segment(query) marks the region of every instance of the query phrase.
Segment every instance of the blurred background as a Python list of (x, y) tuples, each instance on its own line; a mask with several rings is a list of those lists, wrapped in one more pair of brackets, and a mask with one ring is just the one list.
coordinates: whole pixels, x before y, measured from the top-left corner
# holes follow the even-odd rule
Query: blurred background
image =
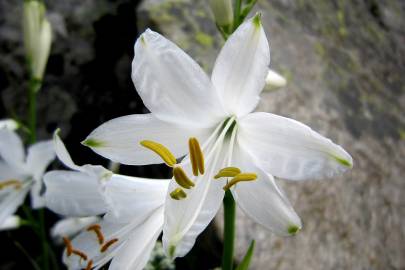
[[(274, 92), (264, 92), (258, 110), (276, 113), (302, 121), (347, 149), (354, 158), (354, 168), (350, 172), (332, 180), (298, 183), (279, 180), (305, 224), (299, 235), (289, 238), (277, 237), (250, 220), (239, 209), (237, 223), (237, 259), (241, 259), (252, 238), (256, 240), (256, 248), (251, 269), (365, 269), (405, 269), (405, 115), (405, 0), (331, 0), (259, 0), (256, 9), (262, 13), (263, 25), (270, 41), (272, 61), (270, 66), (288, 79), (287, 88)], [(85, 0), (48, 1), (48, 16), (54, 28), (54, 40), (43, 86), (39, 95), (39, 139), (49, 139), (55, 128), (60, 127), (67, 146), (76, 162), (108, 165), (107, 161), (79, 144), (91, 131), (105, 121), (123, 115), (147, 112), (135, 90), (130, 77), (134, 43), (138, 35), (148, 27), (163, 34), (176, 43), (210, 72), (223, 41), (215, 26), (207, 2), (194, 0)], [(21, 24), (22, 1), (0, 0), (0, 118), (12, 116), (23, 120), (26, 116), (26, 74)], [(34, 257), (39, 255), (37, 239), (26, 228), (10, 232), (1, 232), (0, 269), (31, 269), (25, 252)], [(220, 264), (222, 222), (219, 217), (199, 239), (199, 243), (188, 257), (177, 261), (177, 269), (212, 269)], [(158, 177), (169, 176), (166, 166), (127, 167), (123, 166), (120, 173), (139, 176)], [(57, 215), (47, 212), (47, 223), (50, 227), (57, 219)], [(58, 261), (63, 248), (56, 248)], [(54, 168), (61, 166), (55, 161)]]

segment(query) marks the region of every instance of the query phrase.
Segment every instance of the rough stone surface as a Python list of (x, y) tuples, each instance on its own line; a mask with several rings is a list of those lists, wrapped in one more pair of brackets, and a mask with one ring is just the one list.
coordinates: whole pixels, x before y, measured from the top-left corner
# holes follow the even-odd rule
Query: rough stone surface
[[(405, 6), (403, 1), (307, 1), (273, 0), (260, 2), (257, 8), (262, 14), (264, 28), (269, 37), (272, 51), (272, 68), (284, 74), (289, 82), (285, 89), (273, 93), (263, 92), (261, 103), (257, 110), (276, 113), (299, 120), (343, 146), (351, 153), (354, 159), (354, 169), (342, 176), (329, 180), (297, 183), (279, 180), (305, 224), (298, 236), (288, 238), (277, 237), (253, 222), (239, 210), (237, 222), (237, 257), (241, 259), (251, 239), (256, 239), (257, 247), (251, 269), (405, 269), (405, 219), (405, 182), (403, 178), (405, 171), (405, 120), (404, 116), (405, 98), (404, 75), (405, 69)], [(168, 1), (148, 0), (139, 7), (140, 29), (150, 27), (161, 32), (189, 53), (209, 71), (212, 67), (222, 41), (216, 30), (210, 13), (204, 1)], [(222, 222), (218, 219), (219, 228)]]

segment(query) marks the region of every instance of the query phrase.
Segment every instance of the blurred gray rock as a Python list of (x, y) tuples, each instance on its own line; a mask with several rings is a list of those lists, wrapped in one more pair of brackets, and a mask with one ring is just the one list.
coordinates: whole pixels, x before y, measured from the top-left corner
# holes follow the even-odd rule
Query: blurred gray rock
[[(257, 245), (251, 269), (405, 269), (405, 197), (403, 193), (405, 189), (405, 119), (404, 115), (405, 101), (405, 5), (403, 1), (317, 1), (269, 0), (260, 2), (257, 8), (262, 13), (263, 23), (269, 38), (272, 51), (272, 68), (287, 76), (289, 83), (285, 89), (274, 93), (264, 92), (258, 110), (280, 114), (303, 122), (341, 145), (351, 153), (354, 159), (354, 169), (343, 176), (328, 180), (297, 183), (278, 180), (284, 188), (304, 223), (304, 228), (296, 237), (280, 238), (265, 230), (238, 211), (237, 230), (237, 258), (241, 259), (251, 239), (256, 239)], [(195, 58), (205, 69), (210, 70), (223, 41), (217, 32), (207, 5), (205, 1), (177, 0), (145, 0), (138, 12), (140, 30), (147, 27), (160, 31)], [(218, 225), (222, 226), (221, 216), (217, 216)]]

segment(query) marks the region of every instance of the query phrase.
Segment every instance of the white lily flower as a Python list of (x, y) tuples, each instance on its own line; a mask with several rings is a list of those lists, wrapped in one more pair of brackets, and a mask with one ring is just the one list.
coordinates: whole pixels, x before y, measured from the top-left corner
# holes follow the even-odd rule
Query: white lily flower
[[(301, 123), (288, 118), (268, 113), (253, 112), (259, 101), (259, 96), (264, 86), (270, 60), (270, 52), (268, 42), (260, 20), (261, 16), (257, 15), (241, 25), (227, 40), (217, 59), (210, 79), (196, 62), (174, 44), (154, 31), (146, 30), (135, 43), (135, 55), (132, 65), (132, 77), (137, 90), (145, 105), (152, 113), (144, 115), (130, 115), (108, 121), (93, 131), (83, 143), (99, 154), (116, 162), (133, 165), (142, 165), (161, 162), (160, 157), (148, 149), (159, 153), (171, 167), (183, 169), (187, 175), (195, 174), (187, 155), (179, 165), (175, 159), (187, 154), (187, 138), (194, 137), (201, 141), (207, 171), (195, 178), (194, 182), (171, 181), (165, 203), (165, 222), (163, 232), (163, 242), (166, 252), (173, 256), (184, 256), (192, 247), (198, 234), (202, 232), (218, 211), (224, 195), (224, 188), (230, 188), (237, 203), (247, 215), (268, 229), (280, 235), (294, 234), (303, 224), (275, 182), (273, 176), (293, 180), (302, 180), (328, 177), (342, 172), (352, 167), (352, 158), (345, 150)], [(219, 170), (230, 166), (237, 166), (232, 171), (246, 172), (225, 184), (222, 180), (213, 180)], [(159, 144), (153, 145), (150, 141), (158, 142), (169, 147), (174, 155), (173, 159)], [(234, 184), (241, 180), (255, 180), (248, 183)]]
[(0, 120), (0, 129), (3, 129), (14, 130), (18, 129), (19, 125), (15, 120), (11, 119), (2, 119), (4, 120)]
[(14, 229), (18, 228), (21, 224), (21, 219), (19, 216), (15, 215), (10, 215), (12, 216), (7, 217), (5, 221), (4, 222), (0, 224), (0, 231), (8, 230), (13, 229)]
[(10, 215), (12, 215), (23, 202), (28, 192), (30, 192), (31, 198), (31, 206), (34, 208), (40, 208), (44, 206), (44, 199), (41, 193), (42, 187), (42, 177), (45, 170), (55, 156), (53, 146), (51, 141), (46, 141), (35, 143), (28, 148), (27, 156), (25, 156), (25, 152), (21, 138), (13, 131), (4, 128), (0, 130), (0, 224), (4, 222)]
[(43, 2), (35, 0), (24, 0), (23, 17), (24, 43), (25, 46), (26, 54), (29, 61), (30, 71), (32, 77), (41, 80), (43, 77), (44, 71), (47, 63), (50, 51), (52, 39), (52, 27), (45, 15), (45, 6)]
[(63, 238), (67, 246), (62, 259), (69, 269), (87, 269), (98, 268), (112, 259), (109, 269), (122, 269), (141, 270), (146, 265), (156, 241), (162, 230), (163, 222), (163, 206), (169, 183), (168, 179), (164, 180), (148, 179), (114, 174), (100, 166), (89, 165), (79, 166), (74, 164), (63, 143), (56, 132), (54, 136), (55, 147), (58, 158), (67, 166), (76, 171), (59, 170), (46, 173), (44, 179), (46, 186), (46, 197), (47, 207), (59, 214), (70, 216), (84, 216), (104, 215), (100, 222), (90, 225), (71, 241), (67, 238)]

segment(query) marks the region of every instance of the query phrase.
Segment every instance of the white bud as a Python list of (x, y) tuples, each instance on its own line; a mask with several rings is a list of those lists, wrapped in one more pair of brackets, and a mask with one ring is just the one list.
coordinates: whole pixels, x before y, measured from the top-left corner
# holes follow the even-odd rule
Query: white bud
[(13, 229), (18, 228), (21, 224), (21, 220), (19, 216), (13, 215), (8, 217), (7, 217), (1, 225), (0, 223), (0, 231)]
[(270, 90), (275, 90), (285, 86), (287, 84), (287, 80), (281, 75), (274, 71), (270, 69), (269, 70), (265, 80), (266, 84), (266, 88)]
[(213, 12), (217, 25), (224, 27), (231, 26), (233, 23), (233, 10), (232, 1), (230, 0), (210, 0), (210, 5), (211, 9)]
[(5, 120), (0, 120), (0, 129), (4, 129), (3, 128), (10, 130), (15, 130), (19, 128), (19, 125), (15, 120), (11, 119), (3, 119)]
[(42, 80), (44, 72), (49, 56), (52, 39), (52, 28), (45, 15), (45, 7), (43, 3), (35, 0), (25, 0), (24, 3), (23, 26), (24, 34), (24, 43), (27, 57), (30, 69), (30, 74), (34, 79)]

